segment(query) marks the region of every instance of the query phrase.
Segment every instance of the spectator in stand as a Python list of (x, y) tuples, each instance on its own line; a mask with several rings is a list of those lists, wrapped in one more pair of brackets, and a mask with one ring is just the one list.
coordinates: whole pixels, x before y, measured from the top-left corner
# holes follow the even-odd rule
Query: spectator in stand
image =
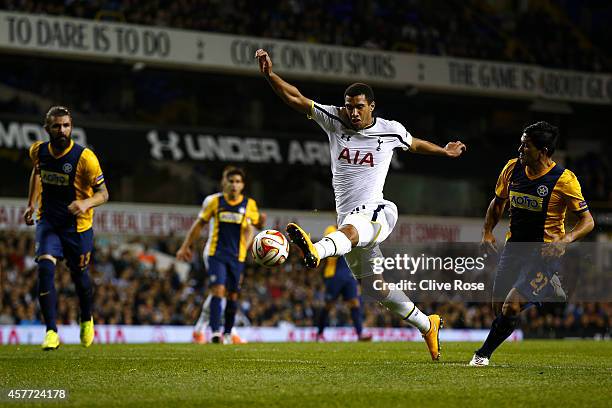
[[(605, 53), (607, 37), (594, 29), (597, 19), (586, 14), (572, 20), (566, 17), (572, 13), (562, 4), (551, 4), (547, 7), (537, 2), (502, 2), (498, 4), (481, 0), (445, 3), (420, 0), (401, 2), (370, 1), (366, 2), (339, 1), (335, 2), (295, 0), (278, 0), (268, 3), (268, 7), (262, 10), (259, 4), (246, 1), (153, 1), (75, 1), (60, 3), (38, 2), (31, 0), (0, 0), (0, 9), (93, 19), (112, 20), (121, 22), (262, 37), (367, 48), (405, 51), (426, 54), (542, 64), (551, 67), (599, 71), (610, 68), (610, 56)], [(600, 11), (612, 14), (612, 5)]]

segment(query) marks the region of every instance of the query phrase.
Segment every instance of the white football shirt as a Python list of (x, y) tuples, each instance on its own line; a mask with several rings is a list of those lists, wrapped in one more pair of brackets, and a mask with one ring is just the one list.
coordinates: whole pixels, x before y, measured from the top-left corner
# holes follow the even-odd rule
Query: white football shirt
[(336, 210), (339, 215), (346, 214), (363, 205), (373, 204), (383, 200), (383, 188), (395, 148), (409, 149), (412, 142), (412, 136), (401, 123), (375, 117), (373, 123), (364, 129), (358, 130), (353, 129), (347, 119), (340, 114), (340, 108), (328, 105), (323, 105), (313, 102), (310, 118), (316, 121), (328, 135), (330, 146), (332, 178), (332, 184), (335, 194)]

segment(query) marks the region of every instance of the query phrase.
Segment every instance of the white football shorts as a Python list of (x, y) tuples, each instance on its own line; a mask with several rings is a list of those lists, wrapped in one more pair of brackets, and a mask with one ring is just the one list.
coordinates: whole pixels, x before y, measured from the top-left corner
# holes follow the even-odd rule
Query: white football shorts
[(353, 226), (357, 229), (359, 236), (359, 244), (344, 256), (352, 272), (356, 279), (360, 279), (374, 274), (374, 259), (382, 257), (379, 246), (392, 232), (398, 218), (398, 212), (395, 204), (387, 200), (382, 201), (374, 204), (363, 205), (353, 210), (351, 213), (338, 216), (338, 225), (341, 226), (349, 224)]
[(383, 200), (375, 203), (362, 205), (356, 208), (348, 214), (338, 214), (338, 227), (350, 224), (356, 228), (359, 236), (359, 242), (357, 247), (372, 247), (383, 242), (391, 233), (398, 219), (398, 213), (396, 205), (392, 202), (387, 200)]

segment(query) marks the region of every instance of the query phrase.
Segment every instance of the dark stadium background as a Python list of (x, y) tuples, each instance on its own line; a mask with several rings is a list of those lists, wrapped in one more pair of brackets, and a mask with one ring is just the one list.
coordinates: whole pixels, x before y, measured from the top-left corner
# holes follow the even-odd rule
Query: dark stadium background
[[(270, 138), (285, 150), (293, 141), (326, 141), (317, 124), (286, 108), (252, 66), (252, 74), (243, 75), (220, 69), (215, 72), (129, 61), (75, 58), (25, 49), (0, 49), (0, 197), (26, 199), (30, 164), (26, 147), (10, 137), (9, 126), (40, 125), (47, 108), (54, 103), (68, 106), (73, 112), (75, 126), (86, 130), (88, 142), (101, 159), (112, 202), (200, 205), (202, 198), (216, 191), (222, 168), (231, 163), (243, 167), (248, 173), (248, 190), (265, 210), (314, 210), (330, 213), (334, 208), (329, 166), (315, 160), (313, 164), (210, 160), (195, 160), (185, 153), (179, 158), (164, 150), (159, 158), (152, 158), (147, 135), (154, 131), (163, 140), (169, 134)], [(612, 7), (608, 2), (568, 0), (556, 2), (504, 1), (273, 1), (263, 11), (259, 2), (237, 1), (61, 1), (45, 2), (0, 0), (0, 10), (258, 37), (439, 56), (528, 64), (592, 74), (612, 72), (611, 32)], [(602, 242), (611, 240), (612, 185), (610, 130), (612, 123), (612, 82), (608, 78), (606, 102), (597, 104), (567, 101), (485, 96), (472, 93), (436, 91), (415, 86), (374, 86), (378, 116), (401, 121), (413, 135), (442, 145), (458, 139), (468, 144), (468, 152), (459, 162), (403, 154), (387, 179), (385, 195), (397, 203), (401, 214), (417, 216), (483, 218), (498, 174), (506, 161), (515, 156), (522, 128), (536, 120), (547, 120), (561, 129), (558, 159), (577, 174), (596, 221), (596, 229), (587, 240)], [(207, 282), (199, 259), (191, 263), (187, 279), (181, 279), (173, 268), (162, 272), (151, 259), (150, 249), (173, 256), (182, 238), (177, 234), (165, 236), (99, 236), (93, 263), (96, 324), (194, 324)], [(248, 266), (241, 303), (244, 320), (256, 326), (273, 326), (285, 323), (312, 327), (323, 304), (321, 272), (304, 270), (293, 257), (285, 267), (269, 270)], [(35, 295), (36, 273), (33, 262), (33, 233), (4, 228), (0, 233), (0, 325), (24, 325), (41, 322)], [(584, 302), (530, 311), (522, 326), (526, 337), (588, 337), (608, 335), (612, 310), (610, 302)], [(493, 317), (488, 304), (430, 303), (421, 307), (426, 312), (439, 311), (453, 328), (488, 328)], [(306, 96), (326, 104), (342, 104), (342, 94), (350, 78), (338, 82), (288, 77)], [(67, 271), (58, 272), (59, 320), (66, 325), (76, 321), (78, 306)], [(366, 306), (365, 326), (395, 327), (401, 323), (377, 307)], [(348, 310), (340, 305), (331, 319), (332, 325), (350, 325)], [(461, 200), (439, 200), (450, 191)]]

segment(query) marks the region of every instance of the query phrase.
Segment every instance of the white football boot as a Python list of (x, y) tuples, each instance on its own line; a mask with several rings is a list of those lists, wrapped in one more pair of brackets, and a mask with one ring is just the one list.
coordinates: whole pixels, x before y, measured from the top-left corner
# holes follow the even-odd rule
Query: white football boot
[(477, 367), (481, 367), (488, 366), (489, 364), (489, 358), (483, 357), (476, 354), (474, 354), (470, 362), (469, 361), (469, 366)]

